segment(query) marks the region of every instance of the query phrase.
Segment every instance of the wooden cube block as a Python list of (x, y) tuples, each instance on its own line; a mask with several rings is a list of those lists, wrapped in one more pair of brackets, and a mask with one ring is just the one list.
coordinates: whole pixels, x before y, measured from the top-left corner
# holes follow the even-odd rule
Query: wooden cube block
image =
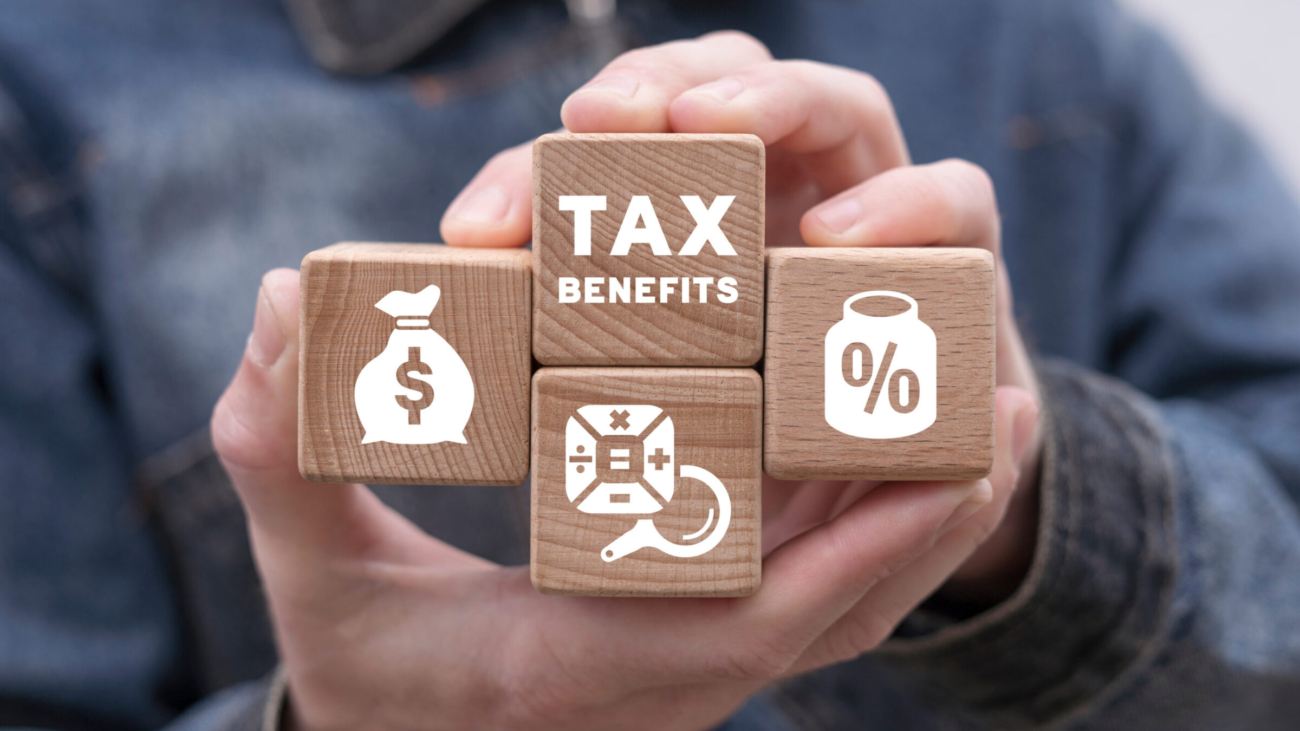
[(541, 368), (533, 379), (533, 453), (531, 571), (533, 585), (546, 594), (682, 597), (746, 596), (758, 589), (761, 573), (761, 377), (749, 369), (591, 368)]
[(529, 468), (529, 403), (531, 308), (531, 253), (523, 250), (468, 250), (437, 245), (344, 243), (313, 252), (302, 263), (300, 330), (299, 464), (302, 475), (309, 480), (423, 484), (510, 485), (523, 483)]
[(761, 140), (751, 135), (623, 134), (556, 134), (540, 137), (534, 145), (534, 356), (544, 365), (654, 365), (747, 366), (756, 363), (762, 354), (765, 190), (765, 151)]
[(973, 479), (987, 475), (993, 460), (995, 364), (995, 264), (990, 252), (974, 249), (918, 247), (914, 248), (834, 249), (794, 248), (773, 250), (768, 254), (767, 349), (765, 355), (765, 471), (779, 479)]

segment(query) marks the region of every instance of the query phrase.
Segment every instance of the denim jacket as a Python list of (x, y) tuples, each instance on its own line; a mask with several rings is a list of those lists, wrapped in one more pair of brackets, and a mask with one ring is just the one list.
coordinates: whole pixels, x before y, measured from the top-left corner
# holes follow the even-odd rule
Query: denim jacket
[[(1025, 582), (1004, 604), (974, 615), (923, 605), (878, 652), (771, 687), (727, 722), (728, 731), (812, 729), (1294, 729), (1300, 706), (1300, 214), (1262, 151), (1199, 91), (1167, 43), (1105, 0), (731, 0), (717, 3), (623, 0), (622, 27), (645, 44), (732, 26), (759, 36), (778, 58), (808, 58), (868, 71), (889, 89), (916, 162), (959, 156), (983, 165), (995, 180), (1003, 216), (1005, 256), (1023, 332), (1040, 358), (1047, 422), (1037, 556)], [(44, 0), (0, 6), (0, 509), (0, 728), (202, 730), (272, 728), (283, 683), (239, 505), (212, 453), (204, 425), (242, 353), (261, 273), (338, 240), (434, 241), (444, 207), (492, 153), (558, 127), (560, 102), (597, 69), (600, 55), (544, 42), (566, 27), (562, 4), (508, 0), (488, 4), (402, 70), (367, 79), (333, 77), (314, 65), (277, 0)], [(381, 496), (439, 538), (499, 562), (526, 562), (527, 489), (378, 487)], [(523, 48), (538, 59), (486, 82), (475, 72)]]

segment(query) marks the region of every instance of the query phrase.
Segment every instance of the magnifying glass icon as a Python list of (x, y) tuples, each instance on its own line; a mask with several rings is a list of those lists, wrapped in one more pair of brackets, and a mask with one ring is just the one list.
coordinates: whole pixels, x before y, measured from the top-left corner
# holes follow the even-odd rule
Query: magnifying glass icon
[(699, 543), (681, 544), (672, 542), (662, 536), (651, 518), (639, 519), (634, 527), (601, 550), (600, 555), (605, 562), (612, 562), (643, 548), (655, 548), (671, 556), (679, 558), (691, 558), (706, 554), (718, 545), (725, 536), (731, 517), (731, 503), (725, 487), (720, 480), (709, 471), (699, 467), (684, 465), (679, 468), (679, 477), (696, 479), (708, 486), (713, 492), (718, 502), (718, 520), (714, 525), (712, 508), (703, 527), (695, 533), (683, 536), (683, 540), (691, 540), (708, 531), (712, 525), (712, 531)]

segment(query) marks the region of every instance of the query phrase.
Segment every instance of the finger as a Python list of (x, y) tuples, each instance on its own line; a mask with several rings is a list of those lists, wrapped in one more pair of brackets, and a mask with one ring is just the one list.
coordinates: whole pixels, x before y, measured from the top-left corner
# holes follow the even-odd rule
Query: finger
[(833, 520), (787, 542), (765, 559), (763, 584), (754, 596), (730, 601), (715, 599), (649, 599), (632, 602), (570, 597), (549, 597), (538, 620), (566, 639), (561, 649), (550, 649), (576, 661), (608, 662), (610, 671), (645, 683), (731, 680), (770, 680), (781, 676), (834, 621), (847, 612), (870, 587), (929, 548), (955, 513), (972, 511), (990, 498), (970, 483), (910, 483), (892, 482), (871, 491)]
[[(1020, 333), (1013, 307), (1013, 295), (1006, 267), (999, 262), (997, 269), (996, 298), (996, 310), (997, 323), (996, 342), (997, 384), (1018, 386), (1029, 391), (1036, 401), (1041, 401), (1039, 387), (1027, 348)], [(1037, 450), (1031, 450), (1030, 454), (1037, 454)], [(1021, 465), (1024, 470), (1029, 465)]]
[(765, 475), (763, 485), (763, 553), (767, 556), (789, 540), (833, 519), (880, 483), (875, 481), (814, 481), (792, 482), (776, 480)]
[(883, 579), (863, 595), (860, 601), (811, 644), (789, 671), (797, 673), (853, 658), (878, 646), (911, 611), (941, 586), (997, 527), (1015, 490), (1020, 457), (1027, 448), (1028, 435), (1037, 419), (1038, 409), (1032, 397), (1020, 388), (1002, 387), (997, 392), (996, 449), (993, 471), (983, 482), (991, 492), (991, 501), (944, 534), (934, 545), (901, 570)]
[(259, 291), (253, 330), (237, 374), (217, 404), (210, 426), (215, 447), (244, 504), (255, 543), (265, 551), (316, 561), (362, 557), (394, 560), (406, 557), (402, 539), (424, 534), (382, 504), (366, 487), (354, 484), (316, 484), (302, 479), (297, 466), (298, 302), (298, 271), (283, 269), (268, 272)]
[[(763, 636), (760, 648), (770, 670), (777, 670), (781, 661), (792, 664), (825, 629), (857, 603), (870, 588), (930, 548), (955, 517), (959, 520), (991, 499), (978, 483), (931, 482), (885, 483), (865, 495), (835, 519), (792, 540), (773, 553), (764, 564), (764, 584), (728, 629), (748, 637)], [(752, 656), (754, 643), (737, 637), (737, 651)]]
[(515, 247), (525, 245), (531, 238), (532, 202), (532, 141), (499, 153), (489, 161), (452, 202), (443, 216), (440, 227), (443, 241), (449, 245), (471, 247)]
[[(781, 676), (832, 623), (852, 607), (869, 587), (930, 547), (953, 513), (983, 505), (990, 498), (969, 483), (893, 483), (870, 492), (834, 520), (788, 541), (765, 560), (763, 584), (753, 597), (729, 601), (714, 599), (649, 599), (632, 602), (570, 597), (550, 597), (538, 620), (565, 638), (562, 655), (591, 662), (609, 662), (610, 671), (646, 682), (772, 679)], [(569, 631), (576, 625), (586, 629)]]
[[(978, 247), (1000, 255), (1000, 223), (993, 185), (988, 175), (979, 167), (961, 160), (949, 160), (929, 165), (898, 168), (879, 175), (807, 211), (801, 222), (801, 235), (809, 246), (906, 246), (929, 245)], [(1038, 388), (1026, 347), (1017, 328), (1009, 279), (999, 257), (997, 272), (997, 384), (1018, 386), (1037, 396)]]
[(930, 245), (979, 247), (998, 254), (1000, 238), (1000, 225), (993, 185), (987, 174), (977, 166), (961, 160), (948, 160), (932, 164), (897, 168), (872, 178), (809, 210), (801, 219), (800, 232), (808, 246), (901, 246)]
[(832, 507), (844, 491), (846, 483), (842, 481), (788, 481), (778, 480), (764, 475), (762, 487), (762, 537), (763, 553), (765, 557), (793, 538), (825, 522)]
[(673, 100), (668, 115), (674, 132), (723, 133), (752, 133), (768, 144), (805, 157), (805, 167), (817, 182), (823, 196), (834, 195), (881, 172), (910, 163), (902, 131), (887, 93), (878, 81), (865, 73), (810, 61), (768, 61), (734, 71), (724, 77), (690, 89)]
[(251, 524), (259, 532), (297, 545), (347, 551), (363, 550), (364, 532), (352, 530), (359, 523), (353, 516), (365, 516), (371, 498), (361, 485), (312, 485), (299, 476), (297, 461), (297, 365), (298, 273), (288, 270), (274, 270), (266, 275), (259, 290), (253, 328), (238, 372), (215, 408), (211, 426), (214, 445), (248, 511)]
[(572, 132), (662, 133), (671, 131), (668, 115), (670, 103), (685, 90), (718, 78), (736, 69), (772, 58), (764, 45), (750, 36), (732, 30), (704, 35), (697, 39), (672, 42), (628, 52), (611, 62), (589, 83), (572, 94), (563, 105), (560, 115), (565, 127)]
[[(888, 171), (805, 212), (801, 224), (801, 235), (809, 246), (908, 246), (927, 245), (979, 247), (1000, 255), (1000, 223), (993, 185), (987, 174), (979, 167), (961, 160), (948, 160), (930, 165), (906, 167)], [(997, 277), (997, 384), (1023, 387), (1036, 397), (1039, 391), (1027, 351), (1016, 324), (1009, 278), (999, 258)]]

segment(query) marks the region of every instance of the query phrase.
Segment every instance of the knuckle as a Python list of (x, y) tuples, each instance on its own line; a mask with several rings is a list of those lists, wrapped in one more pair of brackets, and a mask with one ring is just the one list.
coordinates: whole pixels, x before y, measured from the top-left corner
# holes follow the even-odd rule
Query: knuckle
[(837, 85), (846, 88), (853, 97), (860, 100), (870, 120), (876, 122), (893, 120), (895, 113), (891, 97), (883, 84), (875, 76), (858, 70), (833, 67), (835, 73), (841, 77), (836, 79)]
[(793, 59), (771, 62), (778, 67), (787, 71), (801, 83), (831, 88), (838, 93), (847, 93), (851, 98), (865, 102), (868, 108), (893, 115), (893, 106), (890, 96), (884, 85), (875, 76), (862, 71), (804, 59)]
[(231, 404), (229, 394), (222, 396), (215, 407), (209, 426), (214, 451), (227, 465), (252, 468), (258, 467), (263, 460), (261, 447), (262, 441), (238, 416)]
[(663, 80), (667, 72), (675, 68), (674, 62), (696, 41), (686, 40), (668, 42), (657, 46), (642, 47), (625, 52), (613, 60), (598, 74), (597, 78), (613, 73), (629, 75), (643, 82), (654, 82)]
[(654, 58), (650, 56), (631, 58), (628, 63), (618, 68), (618, 73), (630, 76), (638, 80), (641, 84), (651, 87), (670, 87), (680, 72), (668, 64), (656, 62)]
[(946, 170), (950, 171), (956, 183), (961, 187), (963, 192), (972, 196), (982, 204), (992, 203), (995, 199), (995, 193), (993, 180), (986, 170), (981, 166), (965, 159), (950, 159), (940, 163)]
[(238, 429), (231, 414), (227, 400), (224, 396), (217, 402), (209, 423), (209, 429), (214, 450), (222, 459), (226, 459), (240, 448), (241, 442), (237, 433)]
[[(241, 372), (219, 400), (209, 421), (209, 432), (214, 451), (227, 469), (250, 473), (281, 469), (292, 452), (292, 446), (296, 439), (296, 420), (281, 422), (281, 415), (253, 412), (247, 407), (241, 409), (240, 404), (253, 403), (256, 397), (248, 392), (232, 396), (232, 392), (250, 388), (257, 394), (257, 387), (248, 384), (263, 377), (241, 365)], [(263, 395), (258, 404), (265, 404), (265, 412), (280, 408), (279, 404), (270, 403)]]
[(864, 653), (875, 649), (889, 637), (897, 623), (884, 616), (874, 607), (862, 607), (842, 619), (839, 627), (827, 637), (826, 651), (834, 662), (845, 662), (855, 659)]
[(971, 225), (972, 214), (981, 210), (983, 202), (972, 202), (972, 190), (979, 185), (967, 172), (957, 172), (951, 163), (938, 163), (933, 165), (903, 169), (897, 181), (899, 188), (914, 205), (918, 211), (924, 211), (937, 239), (941, 241), (962, 240)]
[(973, 546), (977, 547), (982, 545), (991, 538), (1000, 524), (1005, 511), (993, 506), (986, 506), (968, 521), (971, 534), (970, 539)]
[[(593, 78), (592, 82), (611, 75), (631, 77), (644, 86), (652, 88), (671, 86), (682, 71), (674, 64), (674, 53), (669, 49), (662, 47), (652, 47), (633, 50), (625, 53), (611, 62)], [(683, 40), (664, 45), (679, 47)], [(574, 93), (575, 98), (587, 87), (583, 86)]]
[(859, 92), (871, 101), (873, 106), (893, 114), (893, 106), (891, 98), (885, 86), (874, 76), (864, 72), (853, 70), (846, 70), (852, 79)]
[[(614, 71), (634, 71), (639, 68), (646, 65), (648, 60), (652, 60), (661, 46), (652, 46), (628, 50), (619, 55), (606, 65), (604, 69), (596, 75), (595, 79)], [(663, 45), (670, 46), (676, 42)]]
[(784, 676), (798, 658), (801, 648), (791, 647), (795, 643), (783, 642), (775, 632), (750, 638), (742, 647), (724, 655), (720, 675), (733, 680), (752, 681), (770, 681)]
[(507, 171), (518, 164), (523, 156), (531, 156), (531, 142), (530, 144), (510, 148), (498, 152), (491, 157), (485, 165), (483, 169), (485, 173), (493, 174)]
[(836, 68), (820, 62), (801, 59), (775, 60), (762, 65), (783, 77), (784, 82), (795, 84), (804, 88), (814, 88), (818, 86), (818, 82), (824, 79), (828, 73), (836, 73)]
[[(851, 561), (863, 555), (865, 548), (864, 542), (873, 540), (872, 538), (853, 531), (844, 529), (842, 525), (835, 525), (829, 534), (824, 555), (821, 560), (830, 564), (843, 564), (847, 559)], [(883, 559), (870, 561), (844, 579), (851, 580), (859, 588), (864, 590), (875, 585), (896, 572), (897, 568), (894, 564), (895, 559), (890, 556)]]
[(762, 59), (770, 60), (773, 56), (766, 45), (750, 34), (736, 30), (721, 30), (702, 35), (699, 40), (703, 42), (718, 43), (728, 50)]
[(784, 654), (773, 651), (759, 651), (751, 650), (742, 654), (734, 656), (730, 659), (726, 674), (730, 679), (748, 681), (768, 681), (781, 677), (793, 662), (793, 658), (787, 658)]

